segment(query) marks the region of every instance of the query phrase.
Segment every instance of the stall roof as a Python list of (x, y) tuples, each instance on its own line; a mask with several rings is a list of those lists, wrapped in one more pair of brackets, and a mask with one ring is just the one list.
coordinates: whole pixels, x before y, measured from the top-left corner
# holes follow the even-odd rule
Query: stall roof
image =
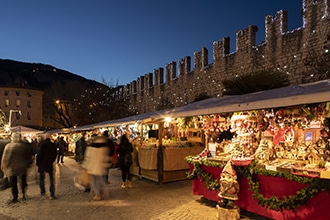
[(57, 134), (55, 133), (62, 134), (66, 134), (71, 132), (71, 129), (69, 128), (64, 128), (60, 129), (55, 129), (49, 130), (42, 132), (45, 134)]
[(313, 103), (317, 103), (330, 101), (330, 79), (317, 82), (291, 86), (241, 95), (217, 97), (211, 98), (188, 104), (184, 106), (172, 109), (141, 114), (119, 119), (106, 121), (91, 125), (92, 128), (98, 128), (116, 126), (120, 124), (131, 124), (137, 122), (152, 122), (163, 119), (166, 117), (170, 117), (174, 118), (213, 114), (230, 112), (254, 110), (255, 109), (265, 109)]
[(330, 80), (325, 80), (312, 83), (298, 85), (258, 92), (241, 95), (218, 97), (208, 99), (193, 103), (167, 111), (167, 115), (175, 118), (180, 117), (184, 117), (200, 115), (204, 115), (220, 113), (261, 109), (273, 108), (298, 105), (312, 103), (317, 103), (330, 101)]
[(163, 111), (151, 112), (135, 115), (124, 118), (113, 120), (106, 121), (98, 123), (93, 126), (94, 128), (98, 128), (107, 127), (116, 126), (120, 124), (130, 124), (138, 122), (141, 122), (146, 123), (154, 121), (158, 119), (163, 119), (166, 112), (165, 110)]
[(44, 131), (42, 131), (28, 127), (23, 126), (21, 125), (17, 125), (19, 126), (15, 126), (10, 128), (11, 132), (29, 133), (32, 134), (42, 133)]

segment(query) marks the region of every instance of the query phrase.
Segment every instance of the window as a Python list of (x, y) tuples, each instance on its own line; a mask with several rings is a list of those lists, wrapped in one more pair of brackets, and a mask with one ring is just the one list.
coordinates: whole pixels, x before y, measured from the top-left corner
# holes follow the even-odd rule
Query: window
[(16, 119), (19, 120), (21, 115), (19, 112), (16, 112)]
[(27, 112), (27, 119), (30, 120), (31, 120), (31, 113), (29, 112)]
[(4, 91), (4, 95), (7, 96), (9, 95), (9, 91)]
[(27, 92), (27, 96), (30, 97), (31, 97), (31, 93), (29, 92)]
[(31, 101), (27, 101), (27, 107), (30, 108), (31, 108)]
[(19, 96), (20, 95), (20, 91), (16, 91), (16, 95)]
[(16, 100), (16, 107), (20, 107), (20, 100)]
[(10, 103), (8, 98), (7, 100), (6, 98), (5, 103), (5, 107), (8, 107)]

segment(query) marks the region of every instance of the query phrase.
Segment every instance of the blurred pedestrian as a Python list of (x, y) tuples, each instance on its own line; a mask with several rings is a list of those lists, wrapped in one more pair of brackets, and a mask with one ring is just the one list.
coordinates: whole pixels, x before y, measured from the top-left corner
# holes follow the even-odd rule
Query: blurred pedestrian
[[(129, 141), (126, 134), (125, 136), (125, 134), (121, 136), (119, 145), (118, 146), (117, 153), (119, 157), (118, 163), (121, 170), (122, 179), (122, 183), (121, 186), (123, 189), (127, 187), (125, 186), (128, 186), (128, 188), (132, 188), (132, 177), (130, 173), (130, 168), (133, 162), (132, 159), (133, 146), (132, 145)], [(126, 185), (126, 181), (128, 182)]]
[(84, 160), (81, 166), (86, 169), (90, 177), (91, 192), (95, 201), (101, 200), (101, 193), (105, 184), (106, 184), (104, 177), (107, 173), (110, 166), (109, 148), (107, 145), (108, 139), (104, 136), (94, 136), (92, 141), (87, 147), (85, 153)]
[[(105, 137), (106, 137), (107, 141), (106, 142), (106, 146), (110, 149), (108, 149), (110, 161), (111, 164), (109, 168), (110, 168), (112, 167), (113, 163), (112, 164), (113, 160), (113, 156), (115, 152), (115, 148), (114, 143), (112, 139), (109, 135), (109, 134), (108, 130), (105, 130), (102, 135)], [(107, 173), (104, 177), (106, 183), (110, 183), (109, 176), (109, 169), (108, 169)]]
[(57, 154), (58, 152), (57, 159), (57, 163), (62, 162), (60, 163), (64, 163), (64, 156), (68, 146), (67, 142), (65, 141), (63, 136), (59, 137), (59, 139), (57, 143), (57, 150), (58, 148)]
[[(7, 144), (11, 141), (9, 137), (8, 138), (2, 139), (0, 139), (0, 167), (1, 167), (2, 156), (4, 151), (4, 149), (6, 145)], [(2, 170), (0, 169), (0, 178), (1, 180), (4, 176), (4, 174)]]
[(53, 166), (57, 156), (57, 149), (56, 144), (51, 141), (50, 136), (49, 134), (46, 134), (43, 141), (39, 143), (38, 150), (36, 158), (36, 162), (38, 167), (39, 177), (40, 194), (43, 196), (45, 195), (45, 173), (48, 173), (50, 182), (50, 189), (49, 187), (50, 195), (50, 199), (55, 199), (55, 184)]
[(14, 203), (18, 202), (18, 189), (17, 185), (18, 183), (18, 178), (20, 178), (22, 197), (23, 201), (26, 199), (27, 177), (27, 170), (32, 160), (31, 151), (28, 145), (22, 141), (21, 133), (13, 133), (11, 136), (11, 142), (6, 145), (2, 156), (1, 169), (5, 175), (9, 177), (9, 181), (11, 188), (12, 198), (8, 203)]

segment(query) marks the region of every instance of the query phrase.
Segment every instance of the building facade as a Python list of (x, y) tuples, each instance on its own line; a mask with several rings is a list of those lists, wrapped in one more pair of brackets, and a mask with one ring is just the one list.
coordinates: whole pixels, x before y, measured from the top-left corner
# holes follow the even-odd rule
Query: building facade
[(5, 115), (9, 124), (12, 127), (19, 125), (37, 128), (41, 128), (43, 124), (42, 117), (42, 103), (43, 91), (37, 89), (25, 87), (13, 86), (15, 87), (5, 86), (0, 86), (0, 108)]

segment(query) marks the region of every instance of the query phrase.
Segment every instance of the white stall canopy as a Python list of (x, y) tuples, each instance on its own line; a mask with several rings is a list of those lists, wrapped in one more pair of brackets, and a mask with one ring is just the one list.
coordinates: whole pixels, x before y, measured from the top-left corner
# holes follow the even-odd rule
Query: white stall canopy
[(184, 106), (168, 110), (164, 110), (140, 114), (119, 119), (106, 121), (90, 125), (79, 127), (72, 130), (88, 129), (92, 129), (115, 126), (129, 124), (133, 124), (137, 122), (146, 123), (154, 122), (165, 119), (167, 117), (175, 118), (222, 113), (262, 109), (266, 109), (290, 106), (315, 103), (318, 103), (330, 101), (330, 79), (316, 82), (292, 86), (240, 95), (217, 97), (211, 98), (188, 104)]
[(12, 132), (18, 132), (23, 133), (36, 134), (44, 132), (42, 131), (28, 127), (19, 125), (17, 126), (11, 127), (10, 130)]
[(207, 99), (189, 104), (184, 106), (167, 111), (166, 114), (174, 118), (183, 117), (221, 113), (243, 111), (259, 109), (265, 109), (289, 106), (325, 102), (330, 101), (330, 80), (326, 80), (313, 83), (299, 85), (286, 87), (270, 90), (252, 93), (241, 95), (218, 97)]
[(146, 123), (155, 121), (164, 118), (167, 111), (163, 110), (164, 111), (151, 112), (135, 115), (124, 118), (113, 120), (106, 121), (95, 124), (93, 127), (94, 128), (110, 127), (113, 126), (129, 124), (139, 123)]

